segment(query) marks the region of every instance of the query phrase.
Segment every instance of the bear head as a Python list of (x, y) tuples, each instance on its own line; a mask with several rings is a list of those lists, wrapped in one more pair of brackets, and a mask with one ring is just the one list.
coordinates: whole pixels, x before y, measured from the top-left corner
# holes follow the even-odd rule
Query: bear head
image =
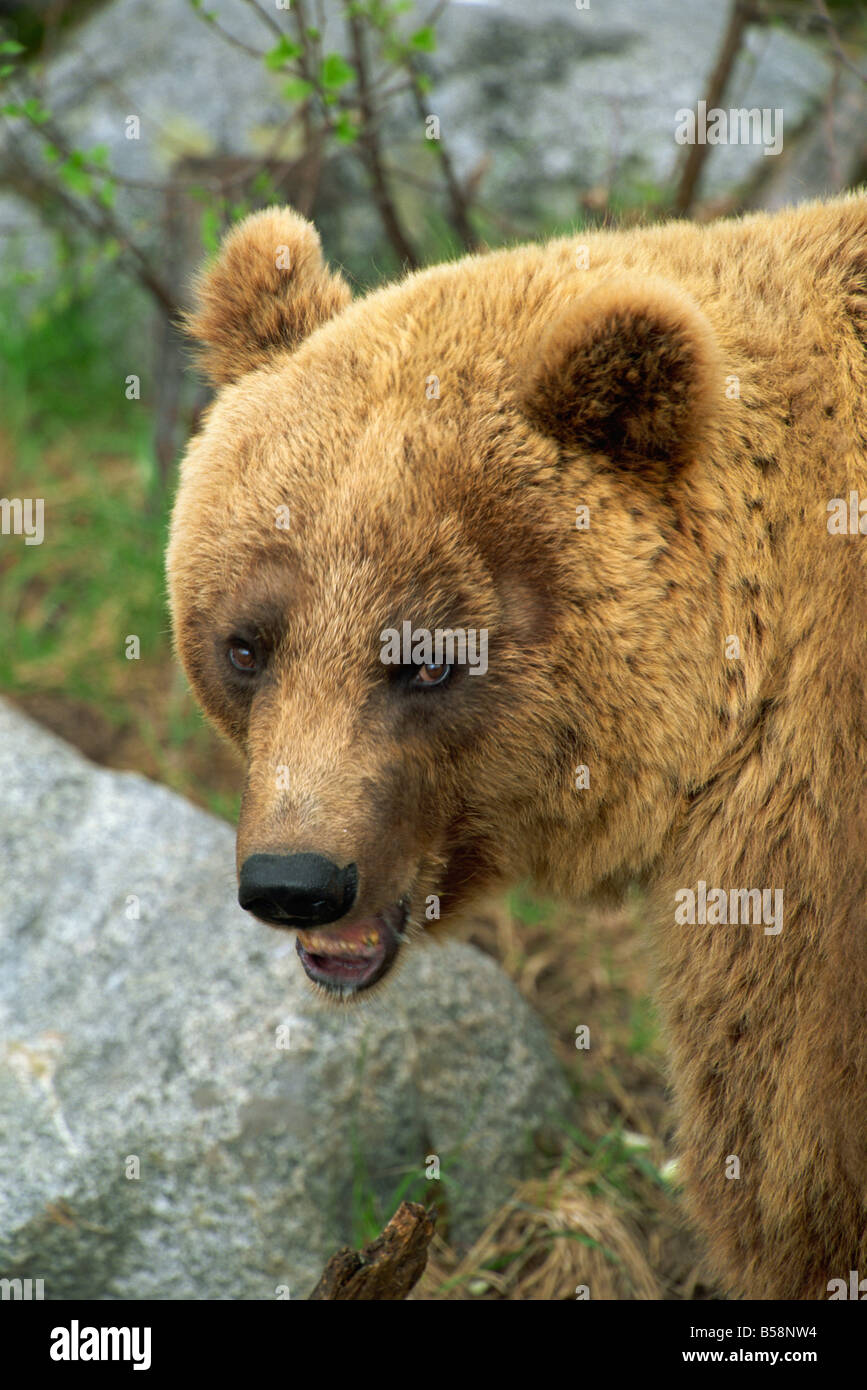
[[(585, 892), (639, 875), (657, 853), (713, 742), (711, 723), (696, 693), (696, 653), (715, 642), (694, 516), (710, 513), (696, 459), (712, 426), (720, 373), (713, 333), (698, 306), (672, 283), (604, 262), (593, 271), (575, 269), (570, 243), (492, 253), (426, 270), (353, 302), (344, 277), (325, 267), (314, 228), (291, 211), (270, 209), (241, 222), (201, 277), (190, 325), (218, 394), (183, 463), (167, 554), (176, 649), (204, 711), (242, 751), (247, 767), (237, 841), (241, 904), (267, 922), (294, 929), (307, 975), (336, 995), (353, 996), (385, 976), (409, 935), (426, 933), (485, 892), (525, 878), (552, 892)], [(681, 581), (692, 563), (696, 592)]]

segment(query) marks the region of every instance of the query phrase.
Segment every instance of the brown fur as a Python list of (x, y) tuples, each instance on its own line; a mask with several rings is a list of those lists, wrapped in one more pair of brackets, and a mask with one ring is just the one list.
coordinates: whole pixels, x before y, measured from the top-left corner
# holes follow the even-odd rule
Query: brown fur
[[(867, 537), (828, 535), (827, 501), (867, 487), (867, 198), (854, 197), (702, 228), (687, 224), (586, 236), (591, 268), (577, 270), (573, 240), (498, 252), (419, 272), (352, 305), (313, 255), (312, 232), (292, 212), (267, 212), (240, 224), (202, 285), (197, 325), (222, 392), (185, 460), (167, 560), (178, 651), (206, 710), (249, 759), (237, 852), (311, 850), (360, 866), (359, 917), (407, 894), (420, 932), (427, 894), (439, 894), (446, 920), (482, 890), (527, 877), (547, 892), (572, 896), (643, 880), (650, 889), (689, 1203), (727, 1288), (752, 1297), (825, 1297), (829, 1279), (867, 1272), (867, 1028), (867, 871), (864, 781), (867, 750)], [(379, 632), (406, 619), (421, 626), (488, 628), (491, 670), (422, 695), (394, 687), (379, 659)], [(675, 893), (702, 880), (710, 887), (784, 889), (784, 927), (675, 925)], [(227, 669), (224, 643), (236, 633), (261, 641), (268, 667), (243, 689)], [(274, 270), (276, 245), (294, 245), (298, 273)], [(590, 531), (574, 529), (577, 505), (590, 506)], [(575, 790), (576, 764), (590, 767), (590, 787)], [(741, 660), (726, 658), (727, 635), (740, 637)], [(727, 1155), (740, 1157), (741, 1177), (725, 1178)], [(274, 526), (281, 504), (292, 509), (288, 532)], [(290, 767), (290, 790), (278, 790), (276, 766)], [(439, 377), (439, 399), (426, 398), (429, 376)]]
[(323, 322), (346, 307), (352, 295), (343, 278), (324, 268), (318, 234), (310, 224), (289, 209), (270, 209), (238, 226), (225, 238), (217, 264), (203, 272), (196, 283), (197, 311), (185, 320), (190, 334), (202, 343), (201, 363), (215, 384), (222, 385), (267, 363), (276, 349), (293, 347)]

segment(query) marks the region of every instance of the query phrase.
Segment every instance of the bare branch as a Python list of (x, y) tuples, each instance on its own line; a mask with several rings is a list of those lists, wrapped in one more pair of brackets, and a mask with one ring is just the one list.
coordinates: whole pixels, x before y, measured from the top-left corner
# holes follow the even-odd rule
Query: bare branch
[(374, 198), (384, 227), (393, 247), (403, 263), (413, 269), (419, 268), (420, 261), (403, 225), (391, 195), (388, 179), (384, 170), (381, 146), (375, 120), (375, 110), (369, 84), (369, 72), (363, 23), (357, 14), (348, 13), (348, 22), (353, 60), (357, 74), (359, 104), (362, 120), (359, 141), (371, 181)]
[(814, 10), (823, 24), (833, 51), (838, 63), (852, 73), (863, 83), (867, 86), (867, 73), (863, 72), (850, 58), (844, 48), (839, 33), (831, 16), (828, 11), (824, 0), (813, 0)]
[(202, 11), (199, 6), (192, 4), (193, 9), (205, 23), (221, 36), (227, 43), (249, 56), (261, 61), (265, 58), (266, 54), (264, 50), (259, 50), (247, 44), (242, 40), (237, 38), (227, 30), (223, 28), (214, 16), (209, 12)]
[(14, 184), (20, 192), (43, 211), (52, 199), (64, 208), (70, 219), (84, 228), (95, 241), (114, 239), (119, 246), (121, 260), (126, 261), (128, 270), (156, 301), (167, 316), (172, 319), (176, 317), (179, 307), (174, 297), (154, 269), (144, 252), (134, 243), (126, 230), (108, 209), (94, 203), (84, 205), (42, 175), (35, 173), (14, 149), (8, 152), (8, 159), (18, 172)]
[[(12, 158), (16, 166), (26, 174), (30, 185), (54, 196), (79, 223), (97, 239), (111, 239), (117, 242), (124, 257), (135, 266), (136, 277), (169, 315), (176, 313), (178, 307), (172, 294), (145, 253), (135, 242), (128, 231), (110, 208), (92, 198), (87, 204), (69, 195), (53, 181), (34, 172), (16, 150), (14, 141), (10, 141), (6, 156)], [(50, 143), (65, 160), (69, 160), (74, 152), (60, 128), (52, 119), (38, 121), (24, 112), (24, 116), (31, 128), (46, 145)], [(27, 79), (22, 77), (19, 82), (24, 91), (36, 91)], [(98, 170), (105, 177), (112, 177), (104, 170)]]
[[(469, 251), (478, 249), (480, 243), (470, 221), (468, 200), (464, 189), (457, 176), (447, 147), (441, 139), (434, 142), (436, 154), (440, 164), (446, 188), (450, 213), (450, 220), (464, 248)], [(420, 120), (424, 125), (428, 112), (424, 93), (419, 81), (419, 74), (409, 58), (406, 64), (415, 106)]]
[(284, 37), (284, 33), (282, 28), (273, 16), (259, 5), (256, 0), (244, 0), (244, 3), (248, 5), (278, 38)]
[[(708, 110), (720, 106), (729, 83), (735, 63), (740, 53), (749, 23), (756, 17), (752, 6), (744, 0), (733, 0), (731, 12), (714, 69), (708, 81), (706, 100)], [(703, 168), (710, 146), (696, 142), (689, 147), (673, 202), (673, 210), (680, 215), (686, 215), (692, 207)]]

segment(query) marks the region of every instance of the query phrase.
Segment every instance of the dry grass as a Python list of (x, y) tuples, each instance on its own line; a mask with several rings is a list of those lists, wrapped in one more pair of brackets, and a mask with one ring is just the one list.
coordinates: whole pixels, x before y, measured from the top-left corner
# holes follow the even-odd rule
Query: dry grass
[(603, 1199), (588, 1194), (585, 1175), (572, 1175), (525, 1183), (510, 1202), (500, 1209), (471, 1250), (462, 1259), (441, 1242), (434, 1246), (425, 1274), (412, 1296), (419, 1299), (464, 1300), (470, 1297), (492, 1300), (562, 1300), (572, 1298), (656, 1300), (662, 1298), (662, 1288), (651, 1267), (639, 1236)]

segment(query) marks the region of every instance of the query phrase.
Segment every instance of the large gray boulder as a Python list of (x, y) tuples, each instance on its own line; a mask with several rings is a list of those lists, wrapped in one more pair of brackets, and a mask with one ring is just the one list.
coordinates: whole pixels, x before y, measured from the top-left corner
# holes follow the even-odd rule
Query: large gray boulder
[(329, 1007), (310, 994), (290, 939), (252, 920), (235, 905), (232, 829), (165, 789), (135, 775), (105, 771), (0, 702), (0, 860), (4, 868), (0, 912), (0, 1277), (44, 1279), (45, 1298), (245, 1299), (274, 1297), (279, 1285), (304, 1298), (331, 1252), (357, 1232), (360, 1213), (389, 1217), (406, 1173), (421, 1181), (428, 1155), (438, 1155), (456, 1241), (467, 1242), (525, 1169), (534, 1131), (568, 1106), (566, 1086), (539, 1022), (495, 963), (467, 945), (450, 943), (409, 950), (397, 983), (360, 1009)]

